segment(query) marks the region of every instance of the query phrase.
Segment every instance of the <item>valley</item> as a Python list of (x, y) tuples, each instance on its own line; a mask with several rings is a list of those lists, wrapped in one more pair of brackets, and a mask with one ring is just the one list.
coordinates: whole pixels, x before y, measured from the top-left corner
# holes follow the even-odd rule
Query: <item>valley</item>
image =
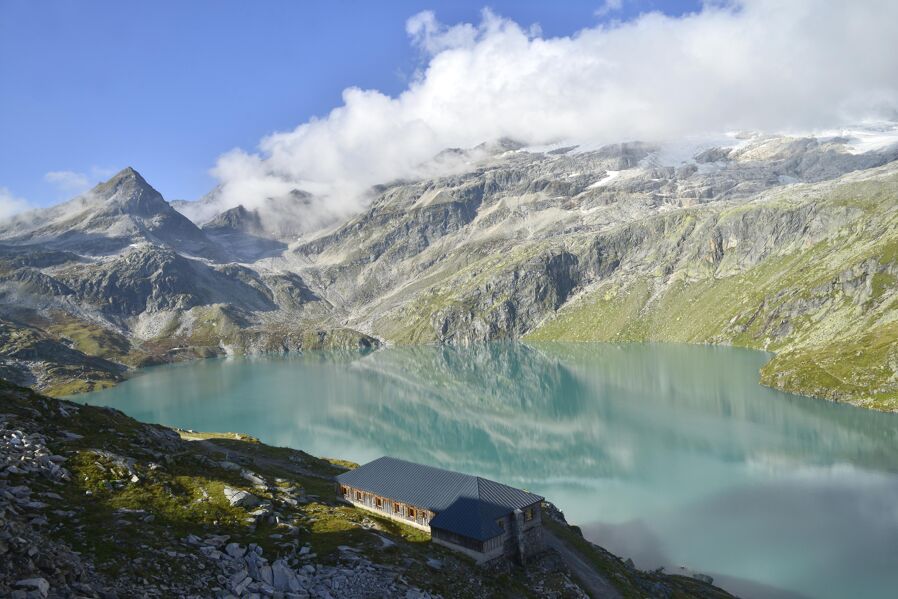
[[(294, 215), (275, 226), (278, 202), (266, 213), (237, 206), (199, 224), (188, 220), (131, 168), (66, 204), (18, 216), (0, 225), (0, 357), (5, 378), (59, 395), (117, 384), (134, 367), (220, 355), (430, 343), (461, 344), (490, 340), (649, 341), (734, 345), (776, 353), (759, 375), (764, 384), (787, 391), (887, 411), (898, 410), (898, 310), (898, 162), (894, 146), (862, 147), (850, 136), (824, 138), (750, 135), (719, 145), (697, 144), (676, 156), (662, 146), (634, 142), (591, 148), (531, 149), (506, 139), (453, 153), (454, 175), (382, 185), (365, 211), (346, 222), (308, 229)], [(174, 204), (191, 215), (190, 202)]]

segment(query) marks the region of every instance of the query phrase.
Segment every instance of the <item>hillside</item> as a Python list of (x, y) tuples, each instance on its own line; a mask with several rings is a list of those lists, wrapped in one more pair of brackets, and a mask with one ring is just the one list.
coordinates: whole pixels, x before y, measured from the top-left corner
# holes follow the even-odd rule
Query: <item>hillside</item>
[[(550, 550), (525, 570), (503, 562), (484, 569), (452, 552), (429, 543), (425, 533), (336, 502), (333, 476), (352, 464), (316, 458), (301, 451), (267, 446), (253, 438), (234, 433), (211, 434), (174, 430), (135, 421), (114, 410), (80, 405), (41, 396), (27, 389), (0, 384), (0, 595), (14, 597), (247, 596), (252, 593), (278, 597), (588, 597), (558, 554)], [(576, 528), (568, 526), (562, 515), (547, 504), (553, 519), (549, 527), (601, 575), (608, 578), (622, 597), (667, 596), (723, 599), (731, 595), (696, 578), (641, 571), (584, 540)]]
[[(385, 184), (362, 214), (319, 231), (283, 231), (309, 196), (295, 190), (288, 220), (275, 218), (287, 199), (268, 202), (268, 213), (234, 206), (197, 225), (181, 216), (131, 168), (70, 203), (17, 218), (0, 226), (0, 354), (5, 378), (58, 394), (116, 383), (134, 366), (205, 356), (329, 347), (375, 347), (380, 344), (465, 343), (504, 339), (603, 341), (664, 341), (739, 345), (776, 353), (760, 375), (762, 383), (781, 389), (886, 411), (898, 410), (898, 215), (898, 153), (888, 129), (876, 148), (849, 135), (831, 137), (743, 136), (708, 144), (664, 146), (633, 142), (599, 147), (526, 148), (507, 139), (468, 150), (452, 149), (454, 164), (466, 165), (442, 177)], [(213, 208), (214, 193), (202, 202), (204, 213)], [(180, 201), (178, 209), (192, 215), (195, 207)]]

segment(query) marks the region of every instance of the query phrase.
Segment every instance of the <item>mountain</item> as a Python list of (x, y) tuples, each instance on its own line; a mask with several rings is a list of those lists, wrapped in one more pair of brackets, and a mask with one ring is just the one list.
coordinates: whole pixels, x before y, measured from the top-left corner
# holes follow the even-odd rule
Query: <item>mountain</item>
[(242, 205), (238, 205), (219, 214), (209, 221), (202, 225), (202, 230), (212, 239), (221, 245), (228, 248), (237, 259), (247, 262), (252, 262), (264, 257), (274, 255), (286, 249), (287, 245), (280, 241), (268, 237), (269, 233), (263, 222), (258, 210), (248, 210)]
[(68, 250), (91, 255), (111, 254), (135, 243), (148, 242), (169, 246), (183, 253), (218, 259), (225, 257), (221, 249), (211, 242), (196, 225), (171, 207), (133, 168), (128, 167), (104, 183), (99, 184), (90, 191), (70, 201), (46, 210), (33, 211), (15, 218), (0, 226), (0, 237), (4, 244), (19, 246), (37, 246)]
[[(80, 351), (94, 348), (84, 340), (108, 331), (127, 340), (131, 349), (101, 356), (126, 365), (232, 352), (278, 351), (325, 346), (374, 346), (380, 343), (466, 343), (498, 339), (660, 341), (738, 345), (776, 353), (761, 374), (763, 383), (790, 391), (887, 410), (898, 410), (898, 150), (891, 128), (873, 145), (861, 134), (804, 137), (751, 134), (705, 142), (661, 145), (633, 142), (593, 147), (566, 144), (532, 149), (506, 139), (468, 150), (450, 149), (433, 159), (447, 175), (383, 185), (365, 211), (342, 223), (309, 234), (315, 204), (302, 194), (229, 209), (204, 220), (201, 229), (179, 214), (130, 168), (80, 199), (0, 225), (0, 316), (13, 326), (31, 327)], [(45, 361), (7, 358), (8, 365), (44, 382)], [(58, 331), (86, 326), (79, 340)], [(201, 208), (207, 212), (215, 203), (211, 194)]]

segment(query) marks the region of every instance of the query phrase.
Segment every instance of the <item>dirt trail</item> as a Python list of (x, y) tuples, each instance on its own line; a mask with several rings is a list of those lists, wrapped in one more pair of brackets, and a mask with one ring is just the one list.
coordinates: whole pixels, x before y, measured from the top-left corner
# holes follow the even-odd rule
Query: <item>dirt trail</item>
[(558, 552), (577, 580), (582, 584), (593, 599), (621, 599), (621, 595), (607, 579), (601, 574), (581, 555), (579, 551), (569, 545), (544, 528), (543, 535), (546, 544)]

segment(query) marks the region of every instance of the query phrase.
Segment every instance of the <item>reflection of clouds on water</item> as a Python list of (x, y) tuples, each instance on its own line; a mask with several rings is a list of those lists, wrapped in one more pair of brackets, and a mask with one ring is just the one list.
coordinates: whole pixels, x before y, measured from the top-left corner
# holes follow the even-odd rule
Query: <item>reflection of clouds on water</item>
[(352, 352), (312, 352), (295, 356), (210, 361), (156, 369), (117, 388), (91, 395), (92, 402), (111, 404), (138, 418), (196, 429), (249, 432), (270, 443), (301, 448), (315, 454), (364, 461), (386, 454), (479, 474), (542, 493), (560, 505), (572, 521), (592, 523), (585, 530), (599, 542), (648, 566), (682, 564), (723, 575), (751, 595), (775, 597), (776, 593), (756, 583), (803, 591), (811, 596), (834, 597), (835, 582), (817, 585), (812, 573), (841, 561), (846, 565), (834, 575), (863, 590), (898, 586), (898, 493), (898, 417), (775, 392), (756, 383), (765, 355), (731, 348), (657, 345), (497, 344), (463, 348), (429, 347), (394, 348), (364, 355)]

